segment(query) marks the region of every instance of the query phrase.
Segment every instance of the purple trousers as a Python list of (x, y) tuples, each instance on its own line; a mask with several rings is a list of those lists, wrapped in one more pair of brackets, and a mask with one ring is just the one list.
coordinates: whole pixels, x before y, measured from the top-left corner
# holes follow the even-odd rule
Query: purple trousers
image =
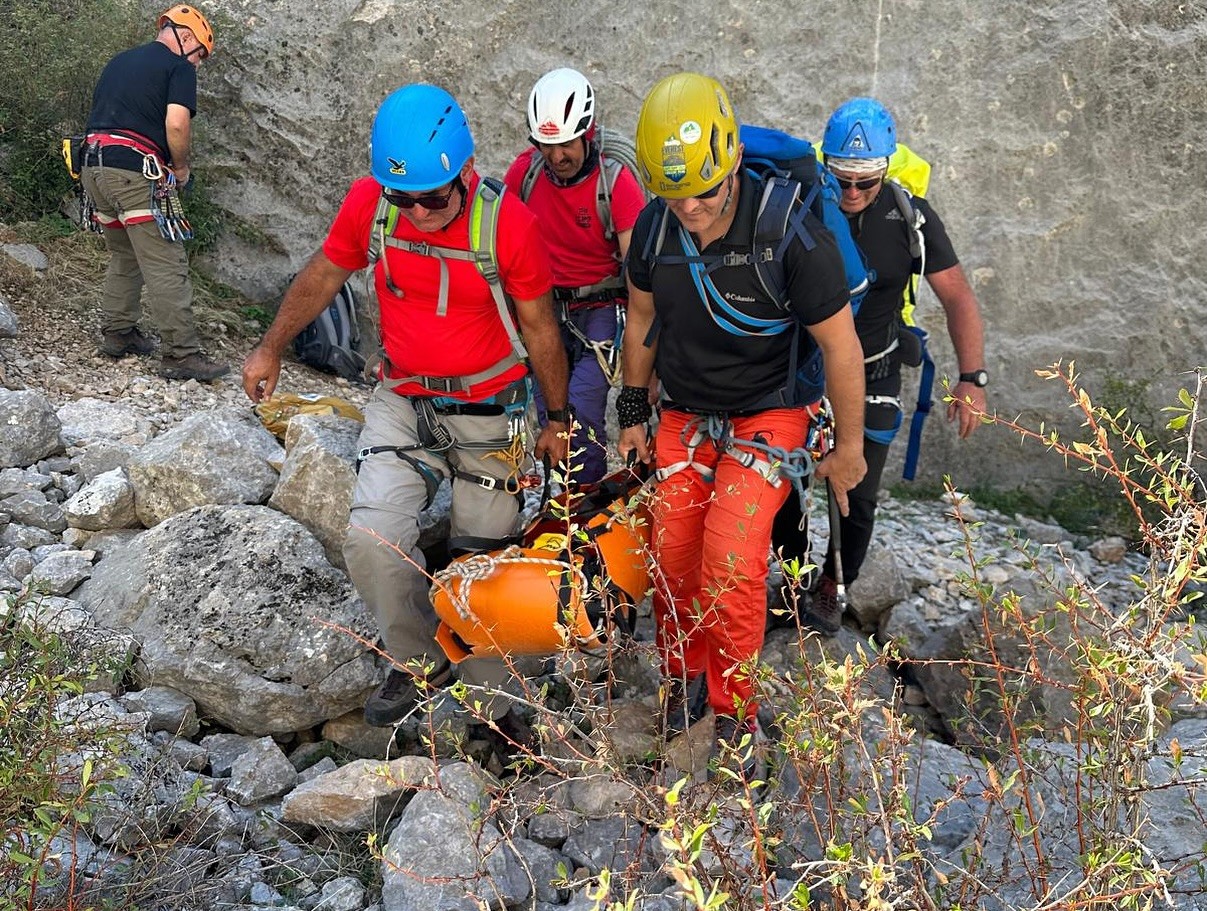
[[(564, 325), (561, 331), (570, 361), (569, 401), (575, 412), (576, 428), (571, 441), (571, 479), (579, 484), (596, 483), (606, 474), (608, 445), (606, 427), (606, 411), (609, 383), (593, 350), (588, 348)], [(616, 308), (608, 306), (572, 311), (569, 318), (583, 335), (593, 341), (614, 341), (616, 329)], [(545, 425), (545, 404), (538, 387), (535, 397), (541, 425)]]

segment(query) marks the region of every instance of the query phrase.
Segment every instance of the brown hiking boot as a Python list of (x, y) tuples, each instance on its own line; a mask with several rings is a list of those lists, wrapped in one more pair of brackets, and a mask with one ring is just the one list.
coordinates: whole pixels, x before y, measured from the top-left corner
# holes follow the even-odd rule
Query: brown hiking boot
[(435, 690), (448, 685), (452, 678), (450, 665), (446, 663), (440, 668), (434, 669), (430, 676), (424, 677), (396, 668), (391, 668), (385, 679), (366, 701), (364, 708), (364, 720), (369, 726), (380, 727), (389, 726), (400, 720), (417, 705), (420, 700)]
[(213, 360), (199, 352), (179, 358), (163, 356), (159, 373), (164, 378), (175, 380), (184, 380), (193, 379), (204, 382), (210, 382), (228, 374), (229, 366)]
[(823, 574), (816, 589), (808, 595), (807, 602), (802, 619), (811, 628), (828, 637), (834, 636), (841, 630), (843, 611), (839, 601), (836, 582), (828, 576)]
[(100, 353), (113, 358), (119, 358), (129, 355), (146, 356), (153, 352), (155, 348), (154, 341), (142, 333), (137, 326), (122, 330), (106, 330), (102, 332), (102, 338), (98, 349)]

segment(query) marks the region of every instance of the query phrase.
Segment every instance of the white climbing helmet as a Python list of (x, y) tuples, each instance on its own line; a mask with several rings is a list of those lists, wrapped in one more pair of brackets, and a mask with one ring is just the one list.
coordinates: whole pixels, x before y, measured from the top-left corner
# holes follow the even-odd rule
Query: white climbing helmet
[(563, 143), (588, 133), (594, 124), (595, 110), (594, 91), (589, 81), (579, 72), (570, 68), (560, 68), (548, 72), (538, 80), (531, 91), (527, 109), (528, 124), (532, 141), (541, 144)]

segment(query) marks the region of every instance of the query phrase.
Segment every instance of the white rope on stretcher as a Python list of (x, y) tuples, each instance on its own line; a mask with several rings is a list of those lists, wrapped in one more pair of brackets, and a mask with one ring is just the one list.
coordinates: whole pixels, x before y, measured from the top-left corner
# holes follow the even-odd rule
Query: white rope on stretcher
[[(434, 597), (437, 589), (443, 589), (462, 620), (469, 622), (478, 622), (478, 618), (469, 607), (470, 590), (474, 581), (491, 577), (498, 568), (507, 564), (529, 564), (546, 566), (556, 569), (559, 574), (567, 571), (572, 573), (577, 591), (583, 596), (587, 589), (587, 579), (579, 567), (554, 558), (539, 558), (526, 556), (521, 548), (514, 544), (499, 552), (476, 554), (453, 562), (433, 576), (432, 596)], [(451, 583), (454, 578), (462, 579), (461, 585), (455, 588)]]

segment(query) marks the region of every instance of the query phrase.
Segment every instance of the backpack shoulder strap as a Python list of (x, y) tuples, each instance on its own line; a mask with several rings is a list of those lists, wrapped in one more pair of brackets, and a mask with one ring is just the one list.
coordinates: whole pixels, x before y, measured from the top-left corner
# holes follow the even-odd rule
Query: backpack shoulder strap
[(751, 254), (757, 276), (765, 292), (780, 309), (787, 310), (786, 280), (783, 259), (787, 244), (793, 235), (799, 235), (808, 249), (815, 245), (803, 224), (803, 213), (806, 209), (800, 200), (801, 183), (786, 177), (771, 175), (764, 180), (751, 240)]
[(498, 270), (496, 241), (500, 208), (505, 189), (503, 183), (493, 178), (482, 177), (470, 204), (469, 225), (470, 250), (464, 250), (421, 242), (415, 242), (392, 236), (398, 217), (398, 209), (383, 198), (379, 201), (373, 222), (368, 251), (371, 264), (381, 260), (386, 286), (399, 297), (403, 294), (392, 281), (388, 257), (384, 256), (384, 248), (389, 247), (436, 258), (440, 266), (440, 284), (437, 308), (437, 316), (447, 315), (449, 280), (447, 259), (471, 261), (488, 284), (515, 354), (522, 360), (528, 356), (520, 338)]
[(498, 268), (497, 237), (499, 214), (506, 189), (503, 183), (493, 178), (483, 177), (480, 181), (471, 206), (469, 232), (471, 250), (476, 267), (489, 286), (502, 322), (517, 357), (525, 360), (527, 352), (520, 337), (512, 311), (512, 305), (503, 288)]
[[(915, 260), (922, 260), (924, 256), (924, 240), (921, 230), (926, 220), (922, 212), (912, 202), (913, 197), (903, 186), (894, 180), (889, 179), (885, 182), (893, 194), (895, 204), (905, 223), (908, 233), (910, 255)], [(921, 263), (916, 271), (921, 273)]]
[(598, 217), (603, 228), (605, 241), (612, 241), (616, 234), (615, 224), (612, 215), (612, 207), (611, 203), (613, 191), (622, 167), (621, 162), (610, 157), (606, 157), (601, 153), (596, 187), (596, 205)]
[[(651, 276), (658, 262), (661, 251), (664, 244), (669, 221), (671, 216), (664, 200), (658, 199), (656, 203), (656, 224), (647, 236), (646, 241), (641, 253), (641, 260), (647, 263)], [(643, 343), (646, 348), (652, 347), (660, 330), (660, 320), (656, 311)]]
[(381, 256), (385, 243), (385, 237), (392, 232), (395, 223), (398, 215), (397, 207), (391, 205), (383, 196), (379, 196), (369, 233), (367, 252), (370, 265), (374, 265)]
[(533, 148), (529, 153), (529, 163), (521, 184), (520, 193), (521, 200), (526, 202), (529, 198), (543, 165), (543, 158), (538, 149)]

